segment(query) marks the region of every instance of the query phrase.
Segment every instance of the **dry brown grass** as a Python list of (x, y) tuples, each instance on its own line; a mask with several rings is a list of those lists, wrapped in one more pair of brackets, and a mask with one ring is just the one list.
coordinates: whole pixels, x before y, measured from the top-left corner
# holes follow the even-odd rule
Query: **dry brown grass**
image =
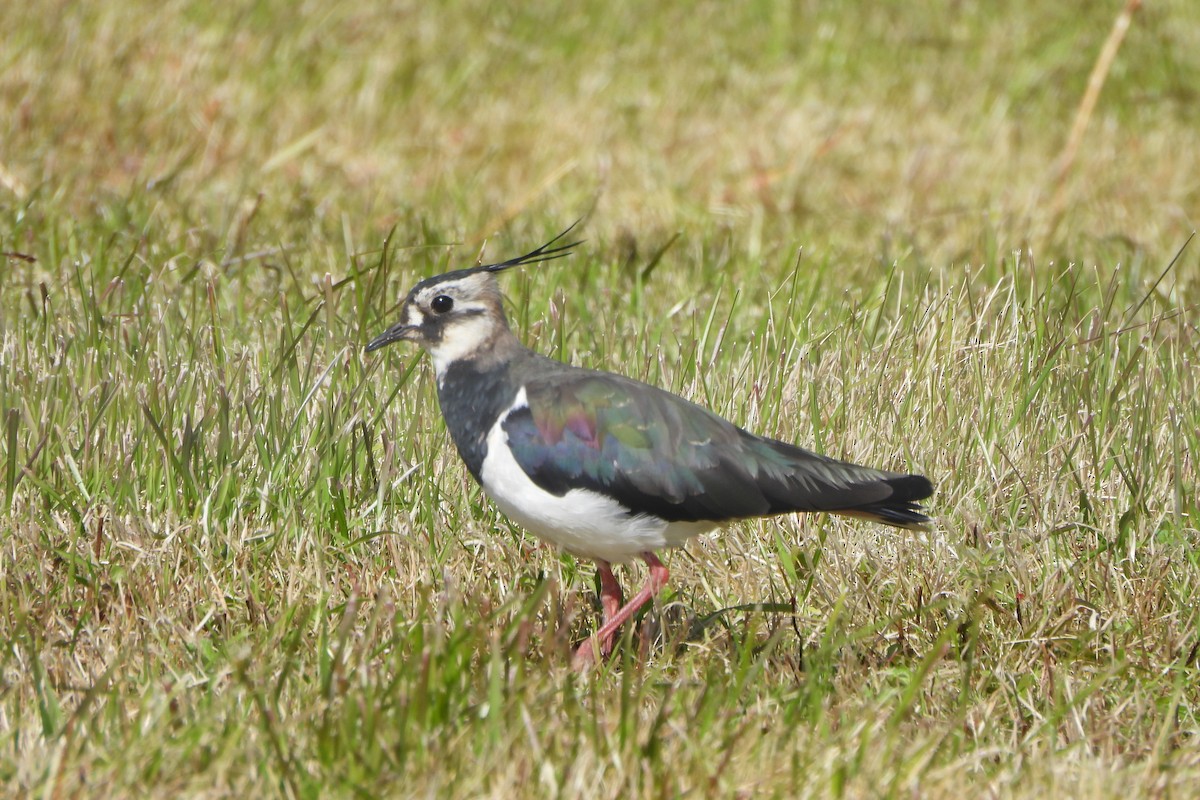
[[(511, 8), (474, 4), (386, 6), (8, 3), (0, 11), (0, 250), (10, 254), (0, 282), (0, 498), (0, 787), (37, 796), (455, 795), (1192, 796), (1200, 785), (1197, 583), (1197, 259), (1194, 245), (1167, 269), (1200, 215), (1198, 12), (1182, 0), (1144, 7), (1119, 52), (1067, 178), (1063, 223), (1048, 224), (1055, 167), (1094, 59), (1119, 9), (1059, 9), (1056, 5), (758, 6)], [(665, 385), (756, 429), (867, 463), (922, 470), (935, 479), (938, 526), (924, 538), (816, 517), (741, 525), (670, 555), (671, 587), (613, 667), (581, 682), (566, 667), (565, 648), (593, 624), (591, 569), (540, 547), (489, 508), (454, 457), (416, 354), (364, 359), (359, 349), (413, 279), (489, 251), (525, 248), (590, 208), (586, 246), (574, 260), (508, 279), (514, 319), (531, 346)]]

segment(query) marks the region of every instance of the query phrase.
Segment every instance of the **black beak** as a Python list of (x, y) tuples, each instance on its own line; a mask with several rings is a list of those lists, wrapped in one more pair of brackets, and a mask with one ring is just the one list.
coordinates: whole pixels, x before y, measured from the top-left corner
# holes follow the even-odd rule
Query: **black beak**
[(416, 328), (402, 323), (397, 323), (370, 341), (365, 348), (367, 352), (372, 352), (394, 342), (408, 338), (408, 334)]

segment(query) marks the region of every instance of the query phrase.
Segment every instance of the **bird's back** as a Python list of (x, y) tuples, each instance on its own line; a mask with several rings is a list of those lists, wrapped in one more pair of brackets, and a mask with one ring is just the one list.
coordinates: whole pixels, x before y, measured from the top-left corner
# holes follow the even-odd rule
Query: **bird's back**
[(671, 522), (711, 521), (718, 522), (798, 511), (826, 511), (867, 517), (892, 526), (919, 527), (928, 522), (916, 503), (933, 492), (927, 478), (864, 467), (822, 456), (788, 443), (751, 434), (702, 407), (656, 387), (615, 374), (572, 367), (531, 353), (520, 364), (525, 405), (510, 411), (502, 423), (507, 441), (518, 464), (539, 487), (558, 496), (578, 487), (611, 496), (634, 514), (649, 514)]

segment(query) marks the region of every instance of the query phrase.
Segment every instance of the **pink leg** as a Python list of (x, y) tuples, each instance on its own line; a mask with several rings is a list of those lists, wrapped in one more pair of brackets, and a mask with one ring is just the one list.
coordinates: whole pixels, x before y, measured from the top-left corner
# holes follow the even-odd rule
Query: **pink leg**
[(623, 603), (623, 594), (620, 586), (608, 562), (597, 559), (596, 563), (601, 581), (600, 599), (602, 604), (604, 621), (606, 622), (617, 614)]
[[(582, 644), (576, 652), (573, 661), (575, 669), (583, 669), (592, 663), (598, 655), (605, 656), (611, 651), (616, 632), (635, 613), (654, 598), (668, 582), (669, 571), (651, 551), (640, 555), (650, 567), (650, 574), (645, 585), (630, 602), (618, 609), (620, 591), (609, 565), (603, 562), (598, 562), (601, 571), (602, 601), (605, 611), (605, 622), (592, 638)], [(610, 582), (616, 593), (616, 597), (607, 597)]]

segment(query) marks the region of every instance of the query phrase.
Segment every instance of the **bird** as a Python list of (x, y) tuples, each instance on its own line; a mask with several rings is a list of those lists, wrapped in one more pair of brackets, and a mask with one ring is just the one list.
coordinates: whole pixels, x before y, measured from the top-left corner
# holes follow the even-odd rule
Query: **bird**
[[(822, 512), (866, 519), (895, 528), (925, 530), (931, 522), (919, 504), (935, 491), (929, 478), (862, 466), (821, 455), (791, 443), (753, 434), (703, 407), (666, 390), (618, 374), (571, 365), (528, 349), (508, 325), (497, 274), (511, 269), (566, 257), (582, 242), (563, 243), (574, 224), (538, 248), (508, 260), (449, 271), (417, 282), (400, 303), (399, 320), (365, 345), (369, 353), (401, 340), (417, 344), (431, 356), (439, 405), (447, 430), (468, 471), (499, 510), (542, 540), (597, 566), (603, 620), (598, 630), (575, 649), (571, 662), (582, 671), (611, 654), (618, 629), (665, 588), (670, 573), (656, 553), (680, 546), (693, 537), (740, 520), (799, 512)], [(650, 570), (645, 585), (626, 603), (612, 566), (642, 559)]]

